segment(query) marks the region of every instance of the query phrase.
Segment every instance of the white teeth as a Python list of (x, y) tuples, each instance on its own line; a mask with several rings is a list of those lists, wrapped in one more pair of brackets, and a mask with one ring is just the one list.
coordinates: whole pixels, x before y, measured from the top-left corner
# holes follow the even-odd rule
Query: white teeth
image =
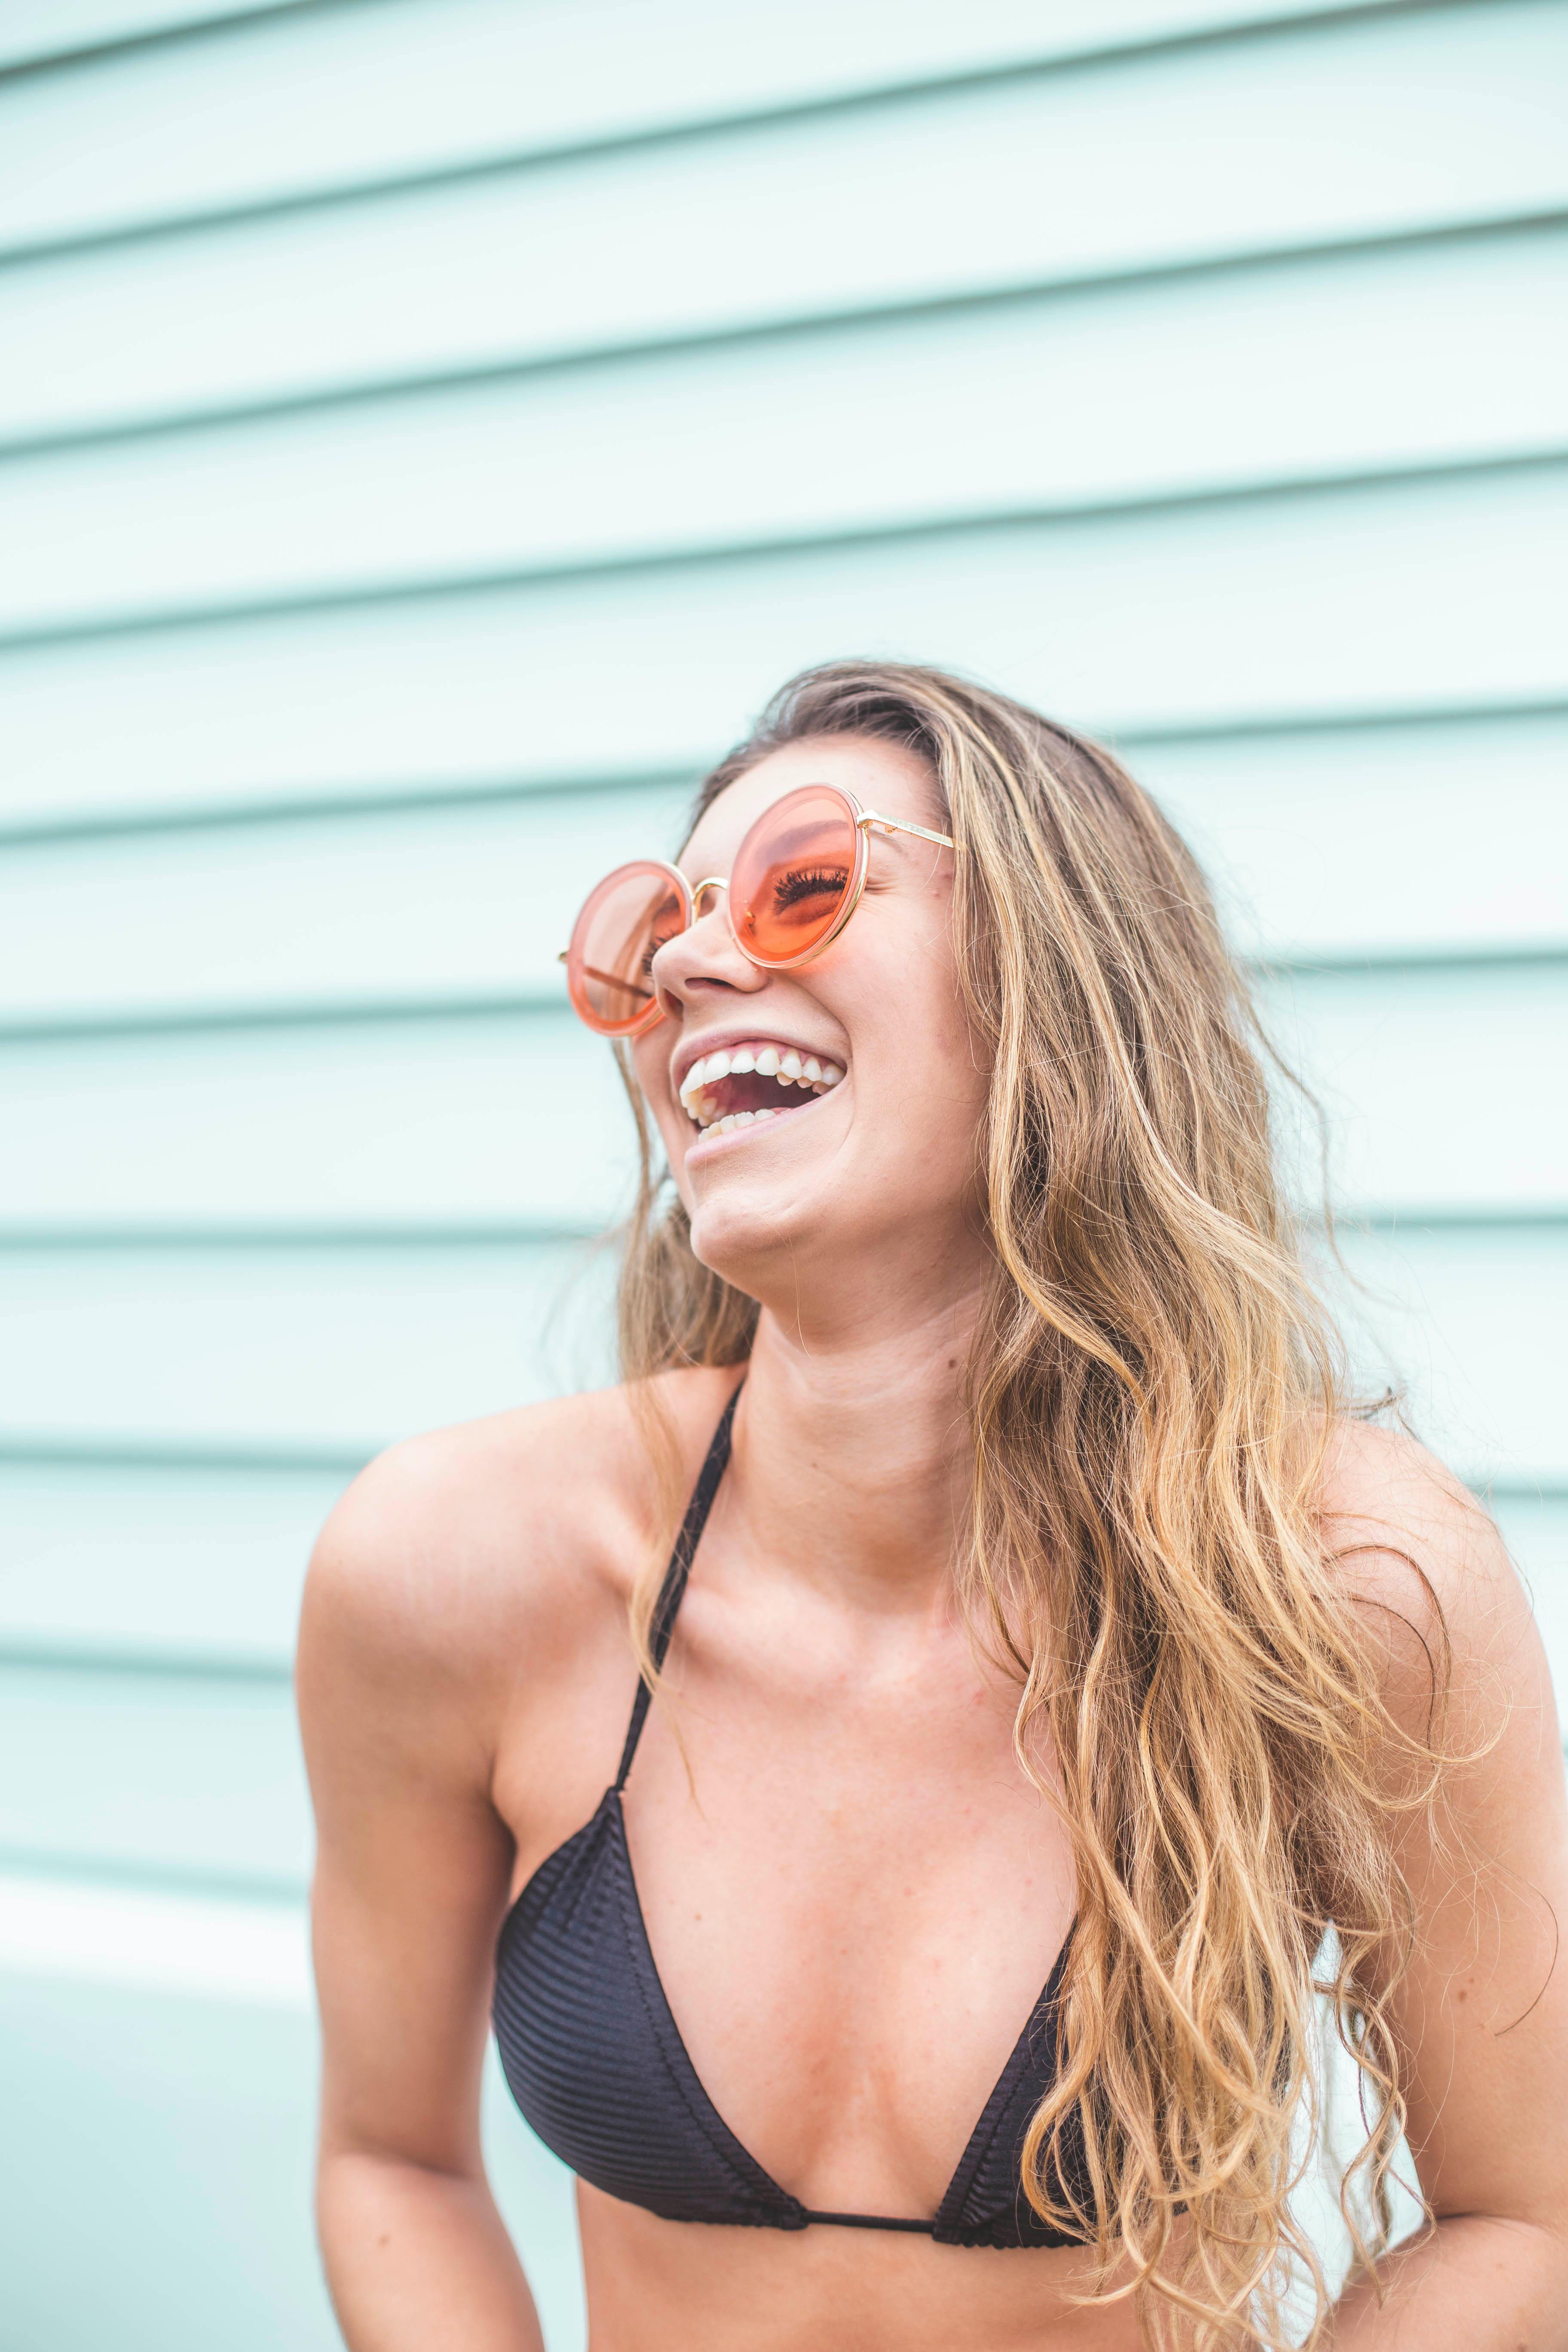
[(679, 1087), (679, 1098), (689, 1107), (691, 1098), (702, 1088), (731, 1074), (732, 1069), (755, 1066), (753, 1063), (744, 1060), (744, 1049), (741, 1049), (742, 1058), (733, 1061), (726, 1052), (719, 1051), (705, 1059), (700, 1058), (688, 1072)]
[(679, 1100), (689, 1116), (707, 1132), (727, 1132), (776, 1113), (763, 1109), (720, 1115), (720, 1103), (710, 1089), (730, 1076), (755, 1075), (774, 1078), (781, 1090), (799, 1087), (803, 1093), (819, 1095), (841, 1082), (845, 1072), (838, 1065), (799, 1053), (798, 1049), (767, 1045), (757, 1050), (743, 1045), (731, 1051), (721, 1049), (693, 1064), (679, 1086)]
[(728, 1115), (703, 1128), (704, 1135), (728, 1134), (741, 1129), (773, 1119), (781, 1114), (770, 1109), (763, 1108), (753, 1112), (744, 1111)]

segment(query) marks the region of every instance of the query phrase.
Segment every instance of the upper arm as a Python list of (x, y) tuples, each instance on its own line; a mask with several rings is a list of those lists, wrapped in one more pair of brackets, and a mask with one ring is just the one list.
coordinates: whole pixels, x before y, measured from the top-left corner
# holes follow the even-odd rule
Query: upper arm
[(1392, 1975), (1391, 2021), (1402, 2049), (1409, 2138), (1425, 2193), (1437, 2215), (1493, 2214), (1561, 2228), (1568, 2204), (1568, 1824), (1562, 1745), (1547, 1664), (1527, 1597), (1489, 1517), (1427, 1454), (1409, 1442), (1366, 1431), (1352, 1440), (1332, 1483), (1332, 1532), (1387, 1643), (1389, 1704), (1409, 1730), (1425, 1733), (1434, 1688), (1428, 1662), (1441, 1659), (1435, 1601), (1447, 1632), (1450, 1681), (1445, 1740), (1450, 1756), (1437, 1803), (1396, 1815), (1396, 1851), (1414, 1904), (1408, 1958)]
[(312, 1926), (323, 2033), (323, 2147), (367, 2147), (450, 2170), (477, 2167), (479, 2078), (486, 2038), (492, 1947), (506, 1897), (512, 1842), (489, 1797), (497, 1704), (483, 1670), (483, 1601), (459, 1591), (438, 1556), (438, 1519), (418, 1464), (394, 1456), (364, 1474), (329, 1520), (313, 1556), (301, 1620), (298, 1675), (300, 1723), (319, 1832)]

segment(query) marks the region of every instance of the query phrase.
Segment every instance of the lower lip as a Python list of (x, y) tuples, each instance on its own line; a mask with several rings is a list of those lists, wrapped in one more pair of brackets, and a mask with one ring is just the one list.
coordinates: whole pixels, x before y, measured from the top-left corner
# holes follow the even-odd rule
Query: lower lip
[(814, 1097), (811, 1101), (775, 1114), (770, 1118), (745, 1128), (733, 1129), (723, 1134), (715, 1134), (710, 1129), (698, 1131), (688, 1144), (686, 1157), (689, 1162), (696, 1153), (705, 1154), (730, 1145), (744, 1143), (760, 1135), (768, 1135), (809, 1115), (812, 1109), (833, 1098), (839, 1089), (836, 1087), (827, 1094)]

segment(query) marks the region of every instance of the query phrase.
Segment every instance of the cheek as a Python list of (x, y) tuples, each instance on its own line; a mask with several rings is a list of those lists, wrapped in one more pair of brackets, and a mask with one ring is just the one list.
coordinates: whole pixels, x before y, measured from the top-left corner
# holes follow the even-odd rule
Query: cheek
[(967, 1066), (948, 1065), (895, 1090), (887, 1116), (877, 1123), (900, 1164), (900, 1191), (948, 1195), (968, 1189), (976, 1166), (976, 1147), (985, 1095), (984, 1086)]
[(873, 1028), (862, 1025), (862, 1045), (856, 1054), (857, 1108), (866, 1114), (863, 1139), (884, 1165), (884, 1173), (902, 1195), (924, 1188), (946, 1193), (967, 1186), (973, 1165), (976, 1139), (988, 1093), (988, 1075), (955, 994), (940, 973), (926, 972), (912, 979), (904, 995), (884, 1000)]
[(889, 946), (892, 951), (881, 957), (861, 1003), (890, 1042), (893, 1053), (910, 1074), (911, 1094), (932, 1094), (957, 1113), (983, 1105), (986, 1090), (981, 1050), (971, 1035), (946, 927), (939, 919), (916, 928)]

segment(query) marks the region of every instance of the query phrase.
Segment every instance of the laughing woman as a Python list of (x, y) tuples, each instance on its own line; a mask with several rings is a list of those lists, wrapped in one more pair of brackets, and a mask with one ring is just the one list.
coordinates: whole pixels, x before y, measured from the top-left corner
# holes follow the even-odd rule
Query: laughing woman
[[(1316, 1969), (1363, 2084), (1360, 2260), (1336, 2301), (1320, 2280), (1317, 2340), (1343, 2352), (1550, 2352), (1568, 2345), (1568, 1969), (1553, 1964), (1568, 1890), (1563, 1767), (1549, 1683), (1528, 1607), (1487, 1518), (1415, 1444), (1353, 1412), (1275, 1184), (1259, 1045), (1201, 877), (1161, 814), (1107, 753), (998, 696), (929, 670), (843, 663), (799, 678), (704, 786), (676, 864), (636, 857), (590, 896), (567, 972), (576, 1011), (622, 1054), (644, 1146), (645, 1181), (622, 1278), (623, 1387), (452, 1429), (397, 1448), (358, 1480), (321, 1536), (304, 1612), (299, 1683), (321, 1842), (314, 1910), (325, 2051), (319, 2216), (332, 2294), (353, 2352), (538, 2352), (538, 2319), (481, 2168), (477, 2105), (489, 2021), (521, 2112), (575, 2171), (593, 2352), (1103, 2352), (1296, 2342), (1279, 2294), (1287, 2258), (1311, 2281), (1288, 2195), (1317, 2074)], [(1402, 2132), (1418, 2172), (1426, 2221), (1397, 2248), (1384, 2242)]]

